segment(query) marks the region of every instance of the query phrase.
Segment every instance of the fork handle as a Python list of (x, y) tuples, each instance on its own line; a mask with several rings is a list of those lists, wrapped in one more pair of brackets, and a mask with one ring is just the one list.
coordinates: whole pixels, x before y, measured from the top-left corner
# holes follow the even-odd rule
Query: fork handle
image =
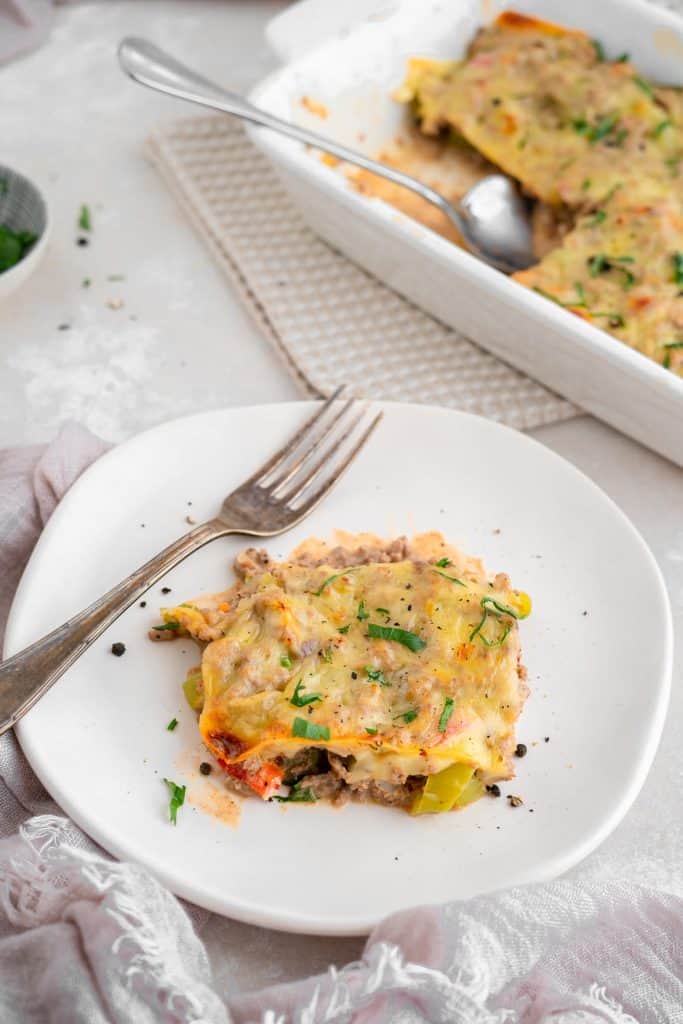
[(167, 572), (191, 554), (211, 541), (235, 531), (217, 518), (200, 525), (170, 545), (85, 609), (22, 651), (0, 664), (0, 735), (15, 725), (40, 698), (110, 625), (152, 585)]

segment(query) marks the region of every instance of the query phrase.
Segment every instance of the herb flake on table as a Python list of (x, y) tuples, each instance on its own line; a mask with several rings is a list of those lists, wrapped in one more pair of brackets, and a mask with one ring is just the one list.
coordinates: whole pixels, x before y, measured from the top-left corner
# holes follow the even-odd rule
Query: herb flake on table
[(167, 726), (167, 731), (171, 731), (170, 732), (174, 731), (178, 724), (179, 724), (177, 718), (173, 717)]
[(184, 804), (186, 792), (186, 785), (179, 786), (171, 780), (164, 778), (163, 780), (168, 788), (170, 794), (169, 811), (169, 820), (173, 825), (177, 825), (177, 813), (180, 807)]
[(92, 229), (92, 221), (90, 209), (87, 204), (81, 204), (78, 221), (78, 226), (81, 230), (90, 232)]

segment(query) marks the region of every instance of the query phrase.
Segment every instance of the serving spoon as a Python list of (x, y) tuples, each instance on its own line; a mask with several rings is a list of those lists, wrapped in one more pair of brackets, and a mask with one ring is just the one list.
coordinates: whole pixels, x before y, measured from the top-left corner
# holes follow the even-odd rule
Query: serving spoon
[(330, 154), (342, 161), (365, 169), (414, 192), (441, 210), (457, 228), (470, 251), (489, 264), (506, 273), (524, 269), (535, 261), (528, 207), (511, 178), (501, 174), (488, 175), (467, 191), (459, 203), (451, 203), (437, 191), (411, 176), (366, 156), (332, 140), (268, 113), (237, 94), (227, 91), (196, 73), (147, 40), (129, 37), (121, 42), (118, 53), (120, 65), (135, 81), (164, 93), (228, 113), (285, 135)]

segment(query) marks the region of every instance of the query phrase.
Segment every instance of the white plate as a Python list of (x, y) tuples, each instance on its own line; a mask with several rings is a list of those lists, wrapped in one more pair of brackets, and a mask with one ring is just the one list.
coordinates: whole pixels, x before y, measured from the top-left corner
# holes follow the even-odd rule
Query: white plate
[[(510, 279), (382, 201), (359, 194), (339, 170), (331, 169), (300, 143), (254, 126), (247, 129), (253, 142), (269, 157), (308, 224), (323, 238), (400, 293), (507, 362), (647, 446), (683, 466), (683, 380), (616, 339)], [(507, 7), (581, 29), (601, 40), (609, 57), (627, 51), (642, 75), (683, 86), (683, 19), (653, 4), (632, 0), (443, 0), (352, 0), (348, 4), (306, 5), (286, 11), (268, 32), (281, 54), (288, 49), (293, 59), (257, 87), (251, 98), (274, 115), (299, 122), (314, 130), (372, 155), (391, 144), (406, 124), (406, 111), (390, 97), (403, 78), (410, 55), (451, 58), (461, 55), (479, 27)], [(304, 108), (300, 100), (307, 94), (330, 111), (325, 121)], [(328, 32), (323, 45), (315, 45)]]
[[(518, 763), (518, 778), (501, 789), (523, 796), (524, 806), (513, 810), (505, 799), (486, 798), (462, 813), (420, 818), (377, 806), (277, 806), (248, 799), (236, 829), (186, 803), (174, 829), (168, 822), (164, 775), (188, 786), (189, 799), (199, 799), (220, 780), (196, 774), (202, 754), (194, 716), (179, 689), (186, 667), (198, 660), (190, 643), (152, 644), (145, 636), (159, 605), (225, 587), (241, 539), (218, 540), (181, 565), (164, 581), (173, 594), (164, 598), (158, 584), (147, 596), (147, 608), (132, 607), (25, 718), (18, 730), (21, 745), (49, 792), (82, 827), (112, 853), (141, 863), (183, 897), (216, 911), (257, 924), (294, 931), (341, 935), (364, 933), (386, 914), (414, 904), (451, 899), (557, 875), (588, 854), (617, 825), (641, 787), (654, 755), (666, 710), (671, 670), (671, 615), (662, 577), (642, 539), (612, 502), (566, 461), (520, 433), (470, 415), (434, 408), (390, 404), (376, 436), (331, 497), (301, 527), (267, 545), (279, 557), (307, 535), (326, 535), (334, 526), (389, 535), (436, 528), (534, 595), (534, 613), (521, 627), (532, 692), (517, 731), (530, 753)], [(94, 598), (186, 529), (188, 508), (197, 519), (213, 515), (223, 495), (246, 476), (301, 422), (308, 405), (299, 403), (212, 412), (162, 425), (112, 450), (76, 483), (50, 521), (24, 575), (12, 609), (5, 654), (14, 653)], [(128, 647), (122, 659), (109, 653), (114, 640)], [(181, 724), (170, 734), (165, 727), (174, 715)]]

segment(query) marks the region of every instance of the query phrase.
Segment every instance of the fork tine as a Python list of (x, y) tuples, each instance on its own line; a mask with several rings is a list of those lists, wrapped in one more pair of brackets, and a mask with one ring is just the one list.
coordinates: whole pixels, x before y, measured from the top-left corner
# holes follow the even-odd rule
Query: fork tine
[(330, 421), (324, 429), (300, 455), (290, 465), (286, 466), (281, 475), (268, 485), (269, 491), (276, 497), (278, 496), (276, 492), (281, 491), (285, 484), (287, 484), (321, 447), (324, 442), (356, 402), (352, 397), (346, 401), (341, 409)]
[(335, 390), (323, 404), (281, 448), (251, 476), (245, 481), (242, 486), (254, 485), (259, 483), (282, 464), (285, 460), (298, 446), (315, 426), (325, 415), (327, 411), (346, 389), (346, 385), (342, 384)]
[[(314, 509), (339, 481), (360, 451), (365, 445), (383, 418), (383, 413), (379, 412), (369, 425), (332, 475), (325, 478), (316, 491), (300, 506), (295, 509), (297, 515), (304, 516)], [(288, 503), (295, 499), (289, 498)]]
[(331, 464), (331, 460), (360, 424), (366, 411), (364, 406), (357, 415), (334, 436), (324, 450), (315, 455), (313, 449), (311, 458), (302, 461), (301, 473), (294, 480), (291, 485), (279, 488), (272, 496), (286, 504), (290, 504), (298, 498), (303, 492), (320, 474), (325, 468)]

